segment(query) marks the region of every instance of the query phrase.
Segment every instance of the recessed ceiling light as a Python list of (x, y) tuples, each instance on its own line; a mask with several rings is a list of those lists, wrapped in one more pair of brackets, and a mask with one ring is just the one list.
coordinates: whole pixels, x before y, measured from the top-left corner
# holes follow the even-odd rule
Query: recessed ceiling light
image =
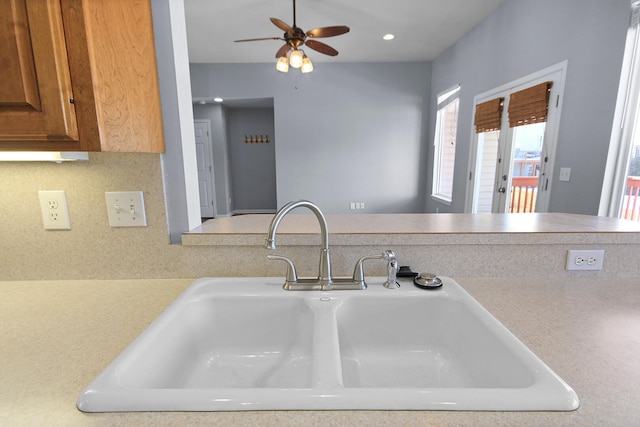
[(198, 102), (200, 105), (205, 105), (206, 103), (207, 102), (203, 100)]
[(223, 102), (223, 98), (217, 97), (213, 99), (214, 101), (219, 103)]
[(387, 40), (391, 40), (395, 38), (394, 34), (385, 34), (383, 37), (383, 39), (389, 41)]

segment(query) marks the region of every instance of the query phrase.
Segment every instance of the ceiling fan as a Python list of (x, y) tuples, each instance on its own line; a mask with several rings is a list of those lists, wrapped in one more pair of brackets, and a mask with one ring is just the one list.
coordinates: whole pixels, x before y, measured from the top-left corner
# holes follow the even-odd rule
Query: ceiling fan
[(348, 26), (333, 26), (316, 28), (309, 31), (305, 32), (296, 25), (296, 0), (293, 0), (293, 27), (278, 18), (270, 18), (271, 22), (280, 29), (284, 31), (283, 37), (271, 37), (236, 40), (234, 42), (247, 42), (267, 40), (280, 40), (285, 42), (276, 53), (275, 56), (278, 60), (276, 67), (279, 71), (287, 72), (290, 65), (295, 68), (300, 68), (303, 73), (312, 71), (313, 67), (311, 62), (304, 52), (300, 49), (303, 45), (323, 54), (331, 56), (337, 56), (339, 52), (330, 46), (314, 39), (337, 36), (351, 31)]

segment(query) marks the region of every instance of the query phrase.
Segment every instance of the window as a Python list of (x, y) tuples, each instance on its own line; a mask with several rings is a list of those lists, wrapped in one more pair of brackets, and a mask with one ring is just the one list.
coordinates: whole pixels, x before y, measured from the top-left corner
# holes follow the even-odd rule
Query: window
[(618, 98), (611, 137), (609, 150), (599, 209), (599, 215), (623, 218), (640, 222), (640, 1), (632, 1), (630, 26), (628, 30), (618, 94)]
[(434, 140), (434, 160), (432, 197), (440, 201), (450, 204), (452, 200), (452, 195), (454, 172), (457, 126), (458, 120), (459, 98), (460, 85), (458, 85), (438, 95), (437, 100), (437, 111), (436, 126)]

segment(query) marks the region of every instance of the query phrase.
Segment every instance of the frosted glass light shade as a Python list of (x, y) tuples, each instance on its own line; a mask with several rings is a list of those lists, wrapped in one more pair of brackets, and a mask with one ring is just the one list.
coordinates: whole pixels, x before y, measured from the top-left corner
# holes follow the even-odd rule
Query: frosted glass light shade
[(286, 73), (287, 73), (289, 68), (289, 64), (286, 56), (283, 56), (278, 59), (276, 66), (276, 69), (281, 72)]
[(301, 72), (304, 73), (308, 73), (313, 71), (313, 65), (310, 59), (305, 55), (304, 55), (301, 68)]
[(289, 62), (290, 66), (294, 68), (300, 68), (302, 65), (303, 61), (303, 57), (302, 53), (298, 50), (293, 50), (290, 55)]

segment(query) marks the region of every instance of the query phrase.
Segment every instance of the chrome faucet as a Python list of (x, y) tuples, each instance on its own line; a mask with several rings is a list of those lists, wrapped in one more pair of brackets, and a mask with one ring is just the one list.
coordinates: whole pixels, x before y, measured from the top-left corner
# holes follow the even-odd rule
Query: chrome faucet
[(286, 257), (277, 255), (267, 255), (267, 259), (284, 261), (287, 265), (287, 272), (283, 289), (288, 290), (321, 290), (323, 291), (352, 289), (350, 290), (366, 289), (366, 285), (363, 264), (365, 260), (374, 259), (384, 259), (388, 262), (387, 271), (387, 281), (384, 286), (391, 289), (399, 287), (396, 282), (396, 274), (398, 266), (394, 252), (388, 250), (380, 255), (370, 255), (362, 257), (358, 260), (352, 277), (342, 277), (336, 278), (332, 277), (328, 237), (328, 229), (326, 220), (320, 209), (310, 201), (300, 200), (286, 204), (278, 211), (271, 222), (265, 243), (266, 249), (276, 249), (276, 233), (282, 219), (292, 210), (299, 207), (305, 207), (311, 210), (316, 216), (320, 225), (322, 241), (319, 264), (318, 276), (311, 278), (299, 278), (292, 260)]
[(325, 217), (321, 211), (316, 205), (309, 201), (303, 200), (299, 200), (287, 204), (278, 211), (272, 220), (269, 228), (267, 238), (265, 242), (265, 247), (269, 249), (276, 249), (276, 243), (275, 238), (278, 226), (284, 217), (292, 210), (299, 207), (305, 207), (311, 210), (315, 215), (318, 220), (321, 229), (322, 245), (320, 255), (318, 278), (300, 280), (295, 273), (295, 268), (292, 261), (286, 257), (274, 256), (268, 256), (269, 259), (275, 259), (284, 261), (288, 263), (288, 268), (287, 279), (285, 285), (285, 289), (290, 289), (292, 285), (298, 284), (306, 290), (316, 289), (323, 290), (330, 290), (332, 283), (331, 268), (328, 238), (328, 229)]

